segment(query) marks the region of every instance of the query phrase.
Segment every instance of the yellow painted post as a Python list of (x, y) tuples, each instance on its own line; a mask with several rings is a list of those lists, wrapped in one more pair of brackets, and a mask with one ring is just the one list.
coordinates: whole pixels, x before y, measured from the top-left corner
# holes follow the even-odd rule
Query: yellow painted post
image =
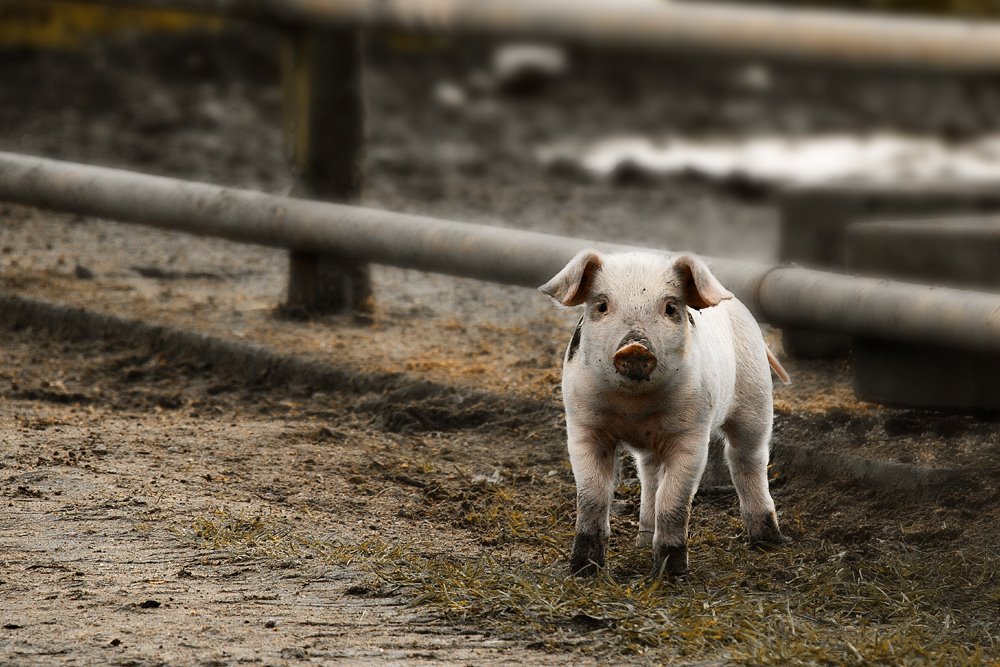
[[(296, 195), (344, 203), (355, 203), (361, 196), (364, 175), (363, 171), (365, 112), (362, 72), (362, 45), (359, 31), (348, 28), (291, 28), (286, 40), (283, 74), (285, 101), (285, 146), (297, 178)], [(346, 257), (323, 256), (294, 250), (290, 255), (290, 267), (286, 313), (299, 317), (350, 311), (367, 315), (373, 310), (369, 266)]]

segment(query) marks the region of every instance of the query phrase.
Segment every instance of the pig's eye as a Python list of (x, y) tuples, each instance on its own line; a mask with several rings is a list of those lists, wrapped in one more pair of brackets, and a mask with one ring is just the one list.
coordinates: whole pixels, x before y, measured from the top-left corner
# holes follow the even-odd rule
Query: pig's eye
[(608, 310), (608, 305), (606, 301), (602, 301), (597, 304), (596, 308), (597, 312), (602, 313), (606, 313)]
[(673, 317), (677, 312), (677, 306), (673, 303), (667, 303), (665, 307), (665, 315)]

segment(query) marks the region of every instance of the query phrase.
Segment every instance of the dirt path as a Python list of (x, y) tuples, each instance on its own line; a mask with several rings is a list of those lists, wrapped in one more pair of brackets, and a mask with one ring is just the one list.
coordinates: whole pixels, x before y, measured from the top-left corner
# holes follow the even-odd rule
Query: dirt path
[[(406, 515), (420, 502), (421, 482), (389, 484), (369, 470), (376, 458), (388, 464), (386, 450), (414, 443), (371, 430), (346, 410), (329, 410), (322, 396), (287, 399), (262, 390), (241, 392), (197, 371), (162, 368), (160, 363), (99, 345), (61, 343), (2, 333), (4, 394), (0, 431), (0, 489), (6, 509), (0, 522), (0, 588), (4, 602), (0, 647), (4, 664), (210, 664), (363, 661), (412, 664), (520, 661), (517, 642), (487, 637), (473, 630), (452, 627), (405, 606), (409, 598), (391, 586), (380, 587), (346, 545), (404, 540), (412, 549), (449, 539), (459, 549), (469, 538), (456, 539), (447, 528)], [(65, 387), (82, 383), (101, 391), (84, 400)], [(447, 474), (473, 475), (464, 461)], [(558, 662), (555, 656), (533, 655), (526, 662)], [(173, 388), (170, 395), (147, 389), (151, 384)], [(11, 399), (17, 393), (34, 393), (36, 400)], [(148, 380), (136, 391), (137, 375)]]

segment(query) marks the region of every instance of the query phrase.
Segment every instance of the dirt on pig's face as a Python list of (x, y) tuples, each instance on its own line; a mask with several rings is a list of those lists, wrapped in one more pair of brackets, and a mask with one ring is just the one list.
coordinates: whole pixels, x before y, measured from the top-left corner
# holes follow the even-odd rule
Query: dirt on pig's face
[(579, 370), (600, 388), (636, 393), (643, 393), (660, 390), (675, 381), (688, 341), (690, 322), (683, 292), (683, 286), (670, 261), (660, 256), (636, 253), (603, 257), (602, 266), (592, 275), (579, 335), (579, 348), (572, 363), (579, 364)]

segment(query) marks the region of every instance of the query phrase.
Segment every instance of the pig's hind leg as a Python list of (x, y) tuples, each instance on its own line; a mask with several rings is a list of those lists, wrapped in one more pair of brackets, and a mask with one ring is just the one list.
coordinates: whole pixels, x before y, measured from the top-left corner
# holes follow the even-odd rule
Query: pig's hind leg
[(656, 503), (656, 494), (659, 481), (662, 476), (662, 470), (654, 455), (647, 453), (637, 453), (633, 454), (637, 471), (641, 485), (641, 496), (639, 516), (639, 528), (635, 543), (637, 547), (648, 547), (652, 546), (655, 527)]
[(770, 420), (742, 419), (737, 417), (724, 424), (723, 429), (727, 436), (725, 455), (733, 483), (738, 495), (742, 517), (748, 531), (751, 543), (757, 545), (779, 545), (790, 541), (780, 532), (774, 503), (769, 491), (767, 470), (771, 429)]

